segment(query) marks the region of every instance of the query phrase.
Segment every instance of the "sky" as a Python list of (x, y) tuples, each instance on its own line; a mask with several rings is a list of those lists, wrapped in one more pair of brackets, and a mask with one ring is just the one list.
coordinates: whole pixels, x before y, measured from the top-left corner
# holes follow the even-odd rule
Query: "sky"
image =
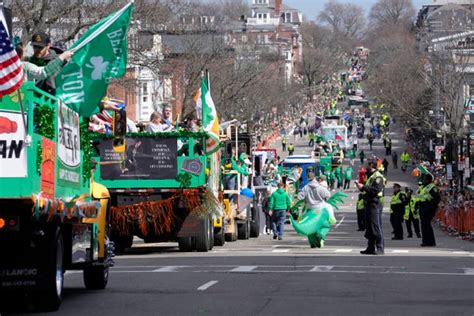
[[(331, 0), (283, 0), (283, 3), (289, 6), (302, 11), (304, 16), (311, 20), (315, 20), (314, 19), (324, 7), (325, 3)], [(370, 7), (377, 1), (375, 0), (339, 0), (340, 2), (351, 3), (361, 5), (365, 9), (368, 14)], [(422, 5), (431, 4), (431, 0), (412, 0), (415, 7), (418, 12)]]

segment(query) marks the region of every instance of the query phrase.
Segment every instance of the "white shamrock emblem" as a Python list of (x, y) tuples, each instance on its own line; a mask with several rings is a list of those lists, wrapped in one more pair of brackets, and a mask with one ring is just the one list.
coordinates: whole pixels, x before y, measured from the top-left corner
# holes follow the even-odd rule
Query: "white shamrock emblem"
[(86, 67), (95, 69), (92, 71), (91, 78), (93, 80), (98, 80), (102, 79), (103, 74), (106, 70), (109, 63), (109, 62), (104, 61), (102, 56), (94, 56), (90, 58), (90, 64), (86, 64)]

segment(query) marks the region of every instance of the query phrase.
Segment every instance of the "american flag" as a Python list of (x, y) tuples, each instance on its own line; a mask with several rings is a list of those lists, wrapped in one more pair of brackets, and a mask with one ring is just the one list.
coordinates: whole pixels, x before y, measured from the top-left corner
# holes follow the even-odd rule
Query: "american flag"
[(5, 27), (1, 21), (0, 23), (0, 97), (11, 93), (18, 89), (22, 84), (24, 80), (24, 75), (22, 67), (21, 62), (11, 42)]

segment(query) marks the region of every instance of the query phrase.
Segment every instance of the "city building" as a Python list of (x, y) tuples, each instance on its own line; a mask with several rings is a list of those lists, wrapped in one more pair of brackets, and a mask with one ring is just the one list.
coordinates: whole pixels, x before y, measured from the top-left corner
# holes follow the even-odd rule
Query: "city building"
[(283, 79), (288, 83), (298, 79), (298, 65), (302, 59), (302, 39), (299, 30), (303, 18), (301, 12), (284, 4), (282, 0), (252, 0), (251, 9), (251, 17), (242, 17), (240, 23), (233, 26), (229, 33), (229, 37), (231, 44), (236, 50), (238, 54), (245, 55), (247, 59), (258, 60), (262, 58), (271, 59), (280, 62), (279, 72), (281, 73)]

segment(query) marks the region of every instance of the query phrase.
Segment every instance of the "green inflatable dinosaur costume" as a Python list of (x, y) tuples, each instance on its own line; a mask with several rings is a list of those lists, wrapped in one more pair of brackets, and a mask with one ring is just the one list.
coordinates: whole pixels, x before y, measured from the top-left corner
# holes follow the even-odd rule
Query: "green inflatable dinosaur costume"
[[(299, 220), (294, 220), (292, 216), (290, 216), (290, 221), (296, 232), (300, 235), (307, 236), (311, 247), (323, 247), (326, 236), (330, 229), (330, 226), (337, 222), (334, 213), (334, 208), (338, 209), (337, 204), (345, 201), (342, 199), (348, 196), (341, 192), (336, 192), (318, 209), (310, 209), (305, 211)], [(304, 204), (304, 200), (300, 200), (291, 208), (293, 209), (297, 208), (302, 204)]]

